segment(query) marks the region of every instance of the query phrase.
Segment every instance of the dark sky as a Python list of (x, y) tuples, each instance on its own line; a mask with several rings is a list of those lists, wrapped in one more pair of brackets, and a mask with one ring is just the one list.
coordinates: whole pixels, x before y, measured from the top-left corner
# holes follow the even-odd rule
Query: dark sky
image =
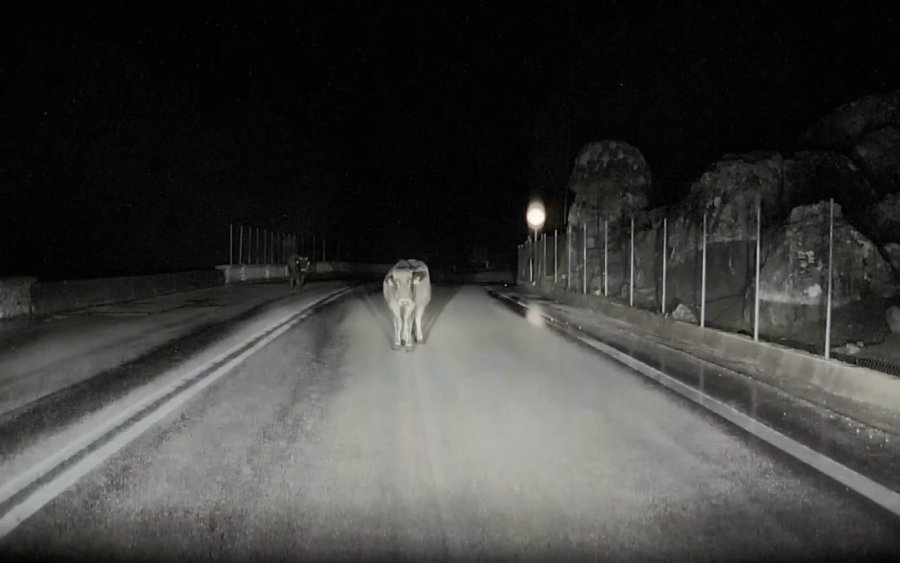
[(1, 273), (28, 273), (44, 277), (74, 277), (206, 267), (227, 259), (227, 229), (230, 221), (339, 240), (352, 258), (391, 260), (402, 254), (451, 259), (480, 244), (507, 255), (524, 235), (524, 209), (530, 194), (541, 193), (556, 210), (578, 146), (595, 139), (620, 138), (642, 149), (653, 171), (655, 204), (665, 204), (684, 194), (690, 182), (723, 153), (763, 149), (791, 151), (799, 131), (836, 106), (864, 95), (898, 87), (898, 19), (884, 3), (824, 4), (792, 14), (788, 3), (636, 2), (509, 3), (339, 2), (219, 2), (208, 3), (82, 2), (18, 12), (0, 7), (0, 153)]

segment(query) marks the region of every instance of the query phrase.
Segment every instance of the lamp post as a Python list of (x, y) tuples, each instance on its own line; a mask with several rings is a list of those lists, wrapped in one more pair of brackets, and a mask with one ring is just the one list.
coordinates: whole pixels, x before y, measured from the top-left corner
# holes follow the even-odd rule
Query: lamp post
[[(543, 203), (538, 200), (534, 200), (529, 205), (526, 212), (526, 220), (529, 227), (534, 230), (534, 238), (532, 263), (536, 266), (537, 260), (537, 252), (538, 232), (545, 222), (546, 216), (546, 212)], [(536, 267), (534, 267), (535, 274), (537, 274)], [(532, 279), (533, 285), (536, 281)]]

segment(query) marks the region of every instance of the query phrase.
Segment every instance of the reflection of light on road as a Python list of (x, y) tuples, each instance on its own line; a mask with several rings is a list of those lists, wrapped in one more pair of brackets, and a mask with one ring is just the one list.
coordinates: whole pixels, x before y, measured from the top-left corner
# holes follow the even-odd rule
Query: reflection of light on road
[(545, 320), (542, 314), (542, 312), (538, 306), (532, 306), (527, 309), (526, 314), (526, 320), (535, 326), (542, 327), (545, 325)]

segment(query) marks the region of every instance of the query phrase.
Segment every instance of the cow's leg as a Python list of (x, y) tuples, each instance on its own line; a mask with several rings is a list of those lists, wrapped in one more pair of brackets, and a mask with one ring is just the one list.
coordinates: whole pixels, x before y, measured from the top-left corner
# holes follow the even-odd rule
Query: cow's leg
[(401, 346), (401, 325), (402, 321), (401, 312), (398, 306), (394, 305), (389, 305), (390, 308), (393, 326), (393, 335), (392, 350), (398, 350)]
[(415, 319), (416, 341), (419, 343), (424, 344), (425, 340), (423, 328), (422, 324), (424, 315), (424, 308), (419, 307), (416, 312)]
[(414, 342), (412, 336), (412, 326), (414, 319), (415, 312), (413, 311), (413, 307), (409, 306), (404, 308), (403, 315), (403, 327), (404, 331), (403, 340), (408, 351), (414, 349)]

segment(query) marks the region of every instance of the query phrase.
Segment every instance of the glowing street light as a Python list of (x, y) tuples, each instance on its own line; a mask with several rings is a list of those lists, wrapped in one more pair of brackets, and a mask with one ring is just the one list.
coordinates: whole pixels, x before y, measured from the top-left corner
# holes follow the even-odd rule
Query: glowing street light
[(530, 204), (526, 213), (526, 219), (529, 226), (537, 232), (543, 225), (546, 218), (546, 214), (544, 206), (540, 201), (535, 201)]
[(528, 207), (526, 213), (526, 219), (528, 226), (534, 230), (534, 238), (532, 264), (531, 279), (532, 283), (535, 284), (535, 275), (537, 252), (538, 231), (543, 226), (546, 219), (546, 212), (543, 203), (537, 200), (531, 202)]

